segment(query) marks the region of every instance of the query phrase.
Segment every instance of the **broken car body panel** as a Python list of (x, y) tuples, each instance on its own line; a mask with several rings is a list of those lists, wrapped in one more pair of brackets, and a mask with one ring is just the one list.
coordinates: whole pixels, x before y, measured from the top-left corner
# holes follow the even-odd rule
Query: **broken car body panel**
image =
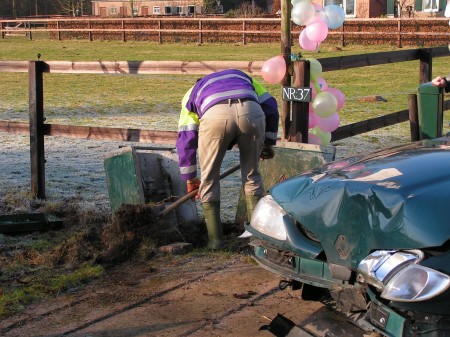
[[(341, 264), (355, 268), (362, 259), (375, 249), (410, 249), (441, 246), (450, 239), (450, 228), (448, 217), (450, 194), (450, 144), (439, 141), (425, 141), (425, 142), (379, 152), (367, 157), (355, 157), (351, 159), (326, 165), (304, 174), (289, 179), (271, 188), (270, 193), (277, 202), (303, 226), (314, 234), (321, 243), (329, 262)], [(348, 244), (346, 253), (339, 249), (339, 240), (344, 238)]]

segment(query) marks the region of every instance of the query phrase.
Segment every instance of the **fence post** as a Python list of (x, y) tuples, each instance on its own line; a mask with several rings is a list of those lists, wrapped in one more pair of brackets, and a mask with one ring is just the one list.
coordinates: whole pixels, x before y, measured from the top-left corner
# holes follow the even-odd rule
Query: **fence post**
[(431, 49), (421, 49), (418, 51), (419, 61), (420, 59), (419, 74), (419, 84), (430, 82), (432, 79), (432, 56), (430, 50)]
[[(308, 134), (309, 112), (309, 102), (298, 102), (294, 101), (292, 104), (292, 110), (290, 123), (289, 128), (289, 136), (288, 140), (296, 142), (308, 143)], [(310, 87), (310, 61), (297, 61), (293, 63), (293, 87)]]
[(344, 47), (345, 47), (345, 34), (344, 29), (345, 21), (344, 21), (341, 27), (341, 46)]
[(29, 34), (29, 40), (32, 40), (32, 35), (31, 26), (31, 22), (28, 22)]
[(161, 30), (162, 26), (161, 19), (159, 19), (158, 22), (158, 27), (159, 41), (160, 45), (162, 42), (162, 32)]
[(45, 199), (45, 168), (44, 145), (44, 129), (43, 96), (43, 75), (46, 65), (43, 61), (30, 61), (28, 70), (29, 78), (29, 114), (30, 152), (31, 174), (31, 192), (34, 197), (41, 199)]
[(125, 28), (125, 24), (123, 18), (121, 21), (122, 37), (123, 42), (126, 42), (126, 34), (124, 28)]
[(410, 135), (411, 141), (416, 141), (420, 140), (419, 126), (418, 117), (418, 108), (417, 95), (415, 94), (410, 94), (408, 97), (409, 114), (410, 128)]
[(57, 38), (59, 42), (61, 40), (61, 36), (60, 27), (59, 20), (56, 21), (57, 29)]
[[(291, 35), (291, 3), (287, 0), (281, 0), (281, 51), (284, 57), (286, 63), (286, 67), (287, 71), (285, 76), (282, 81), (282, 86), (291, 86), (291, 48), (292, 44)], [(282, 100), (281, 105), (282, 109), (281, 116), (281, 122), (283, 129), (283, 139), (289, 139), (290, 112), (291, 106), (290, 102), (286, 100)]]
[(200, 18), (198, 23), (199, 35), (199, 44), (202, 44), (202, 21)]
[(4, 39), (5, 37), (5, 33), (3, 29), (3, 21), (0, 20), (0, 26), (1, 38)]
[(242, 37), (242, 41), (243, 45), (246, 45), (246, 32), (245, 34), (246, 28), (246, 23), (245, 18), (242, 23), (242, 31), (243, 29)]
[(91, 26), (91, 22), (92, 21), (88, 20), (88, 31), (89, 29), (88, 34), (89, 41), (93, 41), (92, 36)]
[(397, 48), (401, 48), (401, 28), (402, 30), (401, 21), (403, 19), (399, 18), (398, 17), (397, 28), (398, 32), (397, 39)]

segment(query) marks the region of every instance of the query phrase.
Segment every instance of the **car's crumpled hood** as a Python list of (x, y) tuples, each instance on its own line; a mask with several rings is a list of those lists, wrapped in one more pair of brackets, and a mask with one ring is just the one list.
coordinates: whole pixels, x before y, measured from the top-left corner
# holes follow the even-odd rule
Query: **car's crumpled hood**
[(269, 192), (281, 206), (306, 228), (315, 234), (321, 242), (329, 261), (354, 267), (374, 249), (409, 249), (441, 246), (450, 239), (450, 142), (442, 140), (429, 140), (374, 153), (365, 157), (355, 157), (326, 165), (287, 180), (272, 187)]

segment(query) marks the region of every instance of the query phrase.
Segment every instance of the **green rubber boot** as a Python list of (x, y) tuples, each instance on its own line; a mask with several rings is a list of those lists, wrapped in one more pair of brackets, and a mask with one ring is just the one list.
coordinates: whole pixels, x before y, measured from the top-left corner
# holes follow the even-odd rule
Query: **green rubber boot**
[(245, 198), (246, 202), (247, 216), (248, 221), (250, 222), (253, 212), (256, 206), (256, 205), (261, 198), (260, 196), (246, 196)]
[(207, 248), (213, 250), (221, 249), (223, 246), (223, 230), (220, 215), (220, 202), (206, 202), (202, 204), (208, 235), (208, 243)]

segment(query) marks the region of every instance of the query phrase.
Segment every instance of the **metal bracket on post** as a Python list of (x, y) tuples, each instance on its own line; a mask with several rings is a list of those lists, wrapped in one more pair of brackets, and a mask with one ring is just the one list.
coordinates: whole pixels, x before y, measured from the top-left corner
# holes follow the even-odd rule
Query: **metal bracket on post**
[(44, 145), (44, 120), (43, 97), (43, 72), (47, 69), (47, 64), (42, 61), (30, 61), (28, 70), (29, 78), (29, 117), (30, 139), (30, 152), (31, 174), (31, 192), (34, 197), (41, 199), (45, 199), (45, 168)]

